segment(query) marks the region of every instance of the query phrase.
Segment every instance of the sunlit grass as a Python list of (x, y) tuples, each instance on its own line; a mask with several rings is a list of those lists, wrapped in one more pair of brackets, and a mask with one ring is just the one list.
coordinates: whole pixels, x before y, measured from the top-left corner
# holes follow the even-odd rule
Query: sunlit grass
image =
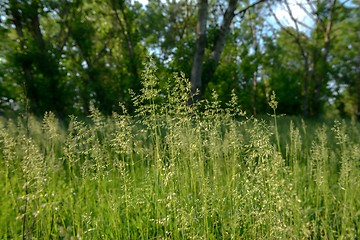
[(246, 118), (237, 106), (235, 95), (226, 110), (221, 109), (214, 92), (214, 102), (205, 103), (201, 106), (189, 106), (190, 89), (183, 77), (175, 76), (165, 92), (161, 94), (151, 68), (145, 75), (144, 88), (140, 96), (134, 96), (134, 102), (137, 108), (137, 116), (130, 116), (125, 112), (104, 118), (93, 106), (87, 125), (73, 116), (65, 129), (50, 112), (40, 121), (30, 118), (28, 136), (23, 121), (2, 121), (0, 127), (0, 210), (0, 238), (7, 239), (191, 239), (359, 239), (360, 205), (360, 132), (358, 123), (336, 121), (330, 124), (308, 124), (299, 118), (279, 117), (274, 121)]

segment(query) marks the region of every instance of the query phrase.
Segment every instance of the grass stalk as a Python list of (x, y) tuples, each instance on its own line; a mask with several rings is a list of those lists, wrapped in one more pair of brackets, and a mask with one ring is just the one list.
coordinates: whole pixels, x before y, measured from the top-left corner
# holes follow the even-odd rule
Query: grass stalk
[[(48, 113), (45, 117), (42, 124), (29, 116), (26, 124), (14, 124), (9, 121), (1, 123), (0, 146), (0, 197), (1, 203), (0, 220), (6, 224), (0, 227), (0, 238), (9, 239), (53, 238), (66, 239), (297, 239), (356, 239), (359, 235), (359, 212), (360, 186), (358, 157), (360, 153), (360, 136), (357, 124), (348, 129), (345, 123), (335, 123), (332, 131), (328, 131), (328, 124), (310, 123), (291, 117), (277, 117), (275, 93), (270, 100), (270, 106), (273, 110), (272, 124), (260, 119), (242, 117), (232, 101), (227, 110), (220, 109), (221, 104), (214, 93), (214, 102), (201, 102), (202, 108), (188, 104), (188, 87), (181, 75), (169, 83), (168, 92), (163, 93), (149, 69), (141, 96), (133, 97), (137, 108), (136, 117), (125, 113), (106, 118), (93, 108), (87, 123), (72, 117), (68, 129), (63, 129), (58, 121)], [(285, 146), (285, 155), (280, 149)], [(21, 221), (14, 221), (17, 215)]]

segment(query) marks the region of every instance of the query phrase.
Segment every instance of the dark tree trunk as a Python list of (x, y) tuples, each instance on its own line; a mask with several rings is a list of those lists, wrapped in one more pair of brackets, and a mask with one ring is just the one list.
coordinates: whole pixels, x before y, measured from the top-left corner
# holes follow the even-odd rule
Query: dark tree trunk
[(311, 100), (309, 115), (314, 116), (318, 111), (318, 106), (319, 102), (318, 101), (320, 97), (320, 88), (321, 84), (320, 84), (322, 80), (320, 74), (321, 74), (319, 69), (321, 69), (321, 67), (319, 67), (320, 59), (319, 55), (321, 54), (316, 47), (313, 50), (312, 54), (311, 73), (310, 72), (312, 82), (314, 89), (313, 93), (311, 97), (312, 101)]
[(137, 56), (134, 48), (133, 37), (131, 31), (130, 25), (125, 12), (124, 9), (125, 5), (124, 4), (120, 4), (119, 8), (122, 16), (122, 19), (120, 16), (118, 12), (118, 8), (117, 4), (115, 0), (111, 0), (111, 6), (115, 14), (116, 19), (119, 25), (120, 30), (122, 35), (124, 36), (126, 43), (126, 49), (129, 59), (129, 67), (130, 71), (134, 78), (135, 83), (132, 84), (134, 89), (138, 89), (140, 81), (138, 70), (137, 60)]
[(256, 116), (257, 114), (257, 75), (258, 75), (256, 70), (253, 75), (253, 87), (252, 85), (253, 91), (253, 115)]
[[(38, 1), (25, 2), (19, 3), (19, 1), (11, 0), (9, 3), (9, 7), (12, 18), (19, 40), (21, 51), (19, 63), (23, 72), (24, 84), (24, 91), (26, 96), (30, 101), (30, 108), (32, 112), (40, 115), (50, 110), (59, 115), (63, 115), (63, 106), (61, 96), (59, 93), (59, 75), (60, 75), (57, 61), (48, 51), (44, 37), (41, 31), (39, 10), (41, 6)], [(32, 39), (28, 41), (33, 41), (35, 49), (27, 47), (27, 41), (25, 37), (24, 31), (27, 31)], [(41, 73), (43, 78), (36, 77), (36, 73)], [(21, 9), (26, 7), (26, 11)]]
[(314, 70), (315, 88), (315, 92), (313, 108), (314, 112), (313, 112), (316, 117), (320, 114), (322, 105), (321, 100), (321, 93), (325, 83), (324, 82), (327, 76), (328, 68), (328, 58), (330, 50), (331, 38), (331, 33), (332, 33), (334, 17), (336, 8), (337, 0), (332, 0), (329, 7), (329, 14), (326, 20), (317, 15), (317, 27), (319, 31), (322, 31), (321, 35), (324, 35), (323, 44), (321, 51), (315, 49), (316, 53), (314, 56), (314, 65), (313, 72)]
[(307, 56), (304, 56), (304, 90), (303, 107), (303, 115), (305, 118), (308, 117), (309, 113), (309, 86), (310, 80), (309, 65), (308, 61)]
[[(21, 66), (24, 78), (23, 86), (23, 90), (26, 98), (28, 98), (33, 99), (32, 104), (36, 105), (37, 101), (38, 103), (38, 98), (36, 92), (31, 86), (32, 86), (33, 82), (32, 61), (28, 60), (21, 62)], [(16, 32), (19, 38), (20, 47), (23, 52), (26, 48), (22, 22), (22, 15), (17, 7), (17, 1), (11, 0), (12, 1), (9, 1), (11, 16), (12, 14), (12, 22), (13, 22), (15, 26)]]
[(357, 118), (360, 123), (360, 50), (358, 53), (358, 70), (357, 68), (358, 73), (358, 77), (356, 85), (357, 87)]
[(206, 82), (211, 81), (215, 73), (217, 67), (219, 63), (220, 58), (225, 45), (227, 36), (230, 30), (230, 26), (234, 17), (235, 17), (235, 11), (237, 7), (238, 1), (239, 0), (230, 0), (227, 8), (224, 14), (222, 23), (219, 30), (216, 38), (215, 41), (214, 47), (210, 55), (209, 64), (206, 77), (207, 77)]
[(32, 10), (31, 9), (31, 14), (29, 15), (30, 21), (30, 30), (32, 34), (38, 45), (38, 47), (41, 51), (45, 52), (45, 42), (40, 28), (40, 24), (38, 10), (39, 7), (37, 2), (33, 1), (32, 2), (30, 6)]
[[(258, 68), (258, 63), (256, 63), (256, 66), (253, 75), (252, 83), (253, 97), (253, 115), (256, 116), (257, 112), (257, 86)], [(251, 20), (250, 25), (251, 23), (251, 29), (253, 41), (253, 45), (255, 54), (256, 57), (258, 55), (259, 47), (257, 36), (257, 31), (255, 27), (253, 22)]]
[[(196, 47), (193, 60), (191, 72), (191, 88), (193, 94), (198, 90), (202, 91), (202, 76), (203, 66), (204, 54), (206, 45), (207, 31), (207, 26), (208, 4), (208, 0), (199, 0), (199, 5), (197, 25), (196, 33), (197, 37), (196, 42)], [(197, 95), (196, 98), (199, 99), (201, 98), (201, 95)]]

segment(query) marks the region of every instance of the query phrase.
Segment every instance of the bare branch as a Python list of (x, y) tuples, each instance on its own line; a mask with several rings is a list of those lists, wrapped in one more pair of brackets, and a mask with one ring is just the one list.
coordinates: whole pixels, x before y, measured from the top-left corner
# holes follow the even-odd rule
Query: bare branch
[(247, 11), (248, 10), (253, 7), (263, 2), (268, 1), (266, 0), (258, 0), (258, 1), (242, 9), (237, 13), (235, 13), (236, 17), (238, 15), (240, 15), (241, 18), (244, 16)]
[(345, 0), (344, 2), (340, 3), (340, 4), (339, 8), (343, 7), (346, 3), (350, 1), (351, 0)]
[(295, 26), (297, 32), (300, 32), (298, 24), (298, 20), (295, 18), (291, 9), (287, 0), (284, 1), (289, 15), (292, 21), (294, 22)]
[(309, 30), (310, 30), (312, 29), (313, 28), (303, 22), (302, 21), (298, 21), (298, 24), (308, 29)]
[(317, 11), (313, 4), (312, 4), (310, 0), (307, 0), (308, 5), (311, 9), (311, 10), (313, 13), (313, 15), (317, 15)]
[(315, 21), (314, 14), (307, 9), (303, 4), (299, 3), (297, 3), (297, 7), (298, 5), (308, 16), (309, 17), (314, 21)]
[[(307, 54), (303, 45), (301, 41), (301, 36), (297, 23), (296, 19), (293, 16), (291, 12), (289, 13), (291, 18), (295, 21), (296, 27), (296, 34), (291, 31), (283, 25), (272, 10), (270, 6), (269, 7), (270, 11), (272, 15), (277, 23), (281, 28), (284, 31), (292, 37), (293, 37), (296, 43), (299, 47), (301, 54), (305, 63), (307, 60)], [(290, 8), (286, 0), (285, 3), (286, 3), (288, 8)]]
[(274, 18), (276, 22), (280, 27), (283, 30), (291, 36), (295, 38), (297, 37), (293, 32), (289, 31), (289, 29), (284, 26), (273, 11), (269, 5), (270, 12)]

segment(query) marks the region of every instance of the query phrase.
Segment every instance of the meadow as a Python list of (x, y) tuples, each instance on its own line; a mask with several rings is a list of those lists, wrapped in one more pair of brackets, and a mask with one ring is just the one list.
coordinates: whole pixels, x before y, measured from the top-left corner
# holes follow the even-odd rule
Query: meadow
[(102, 116), (94, 106), (88, 120), (80, 120), (72, 115), (66, 127), (49, 111), (41, 121), (31, 116), (12, 120), (0, 120), (0, 239), (359, 239), (360, 231), (360, 128), (359, 123), (341, 120), (324, 123), (303, 120), (296, 117), (276, 116), (276, 100), (274, 94), (270, 101), (273, 112), (265, 120), (247, 116), (240, 109), (235, 96), (224, 110), (214, 94), (212, 102), (203, 102), (203, 106), (189, 105), (190, 88), (182, 76), (175, 76), (165, 92), (160, 92), (151, 73), (144, 77), (144, 87), (140, 95), (134, 95), (135, 117), (124, 110), (109, 117)]

